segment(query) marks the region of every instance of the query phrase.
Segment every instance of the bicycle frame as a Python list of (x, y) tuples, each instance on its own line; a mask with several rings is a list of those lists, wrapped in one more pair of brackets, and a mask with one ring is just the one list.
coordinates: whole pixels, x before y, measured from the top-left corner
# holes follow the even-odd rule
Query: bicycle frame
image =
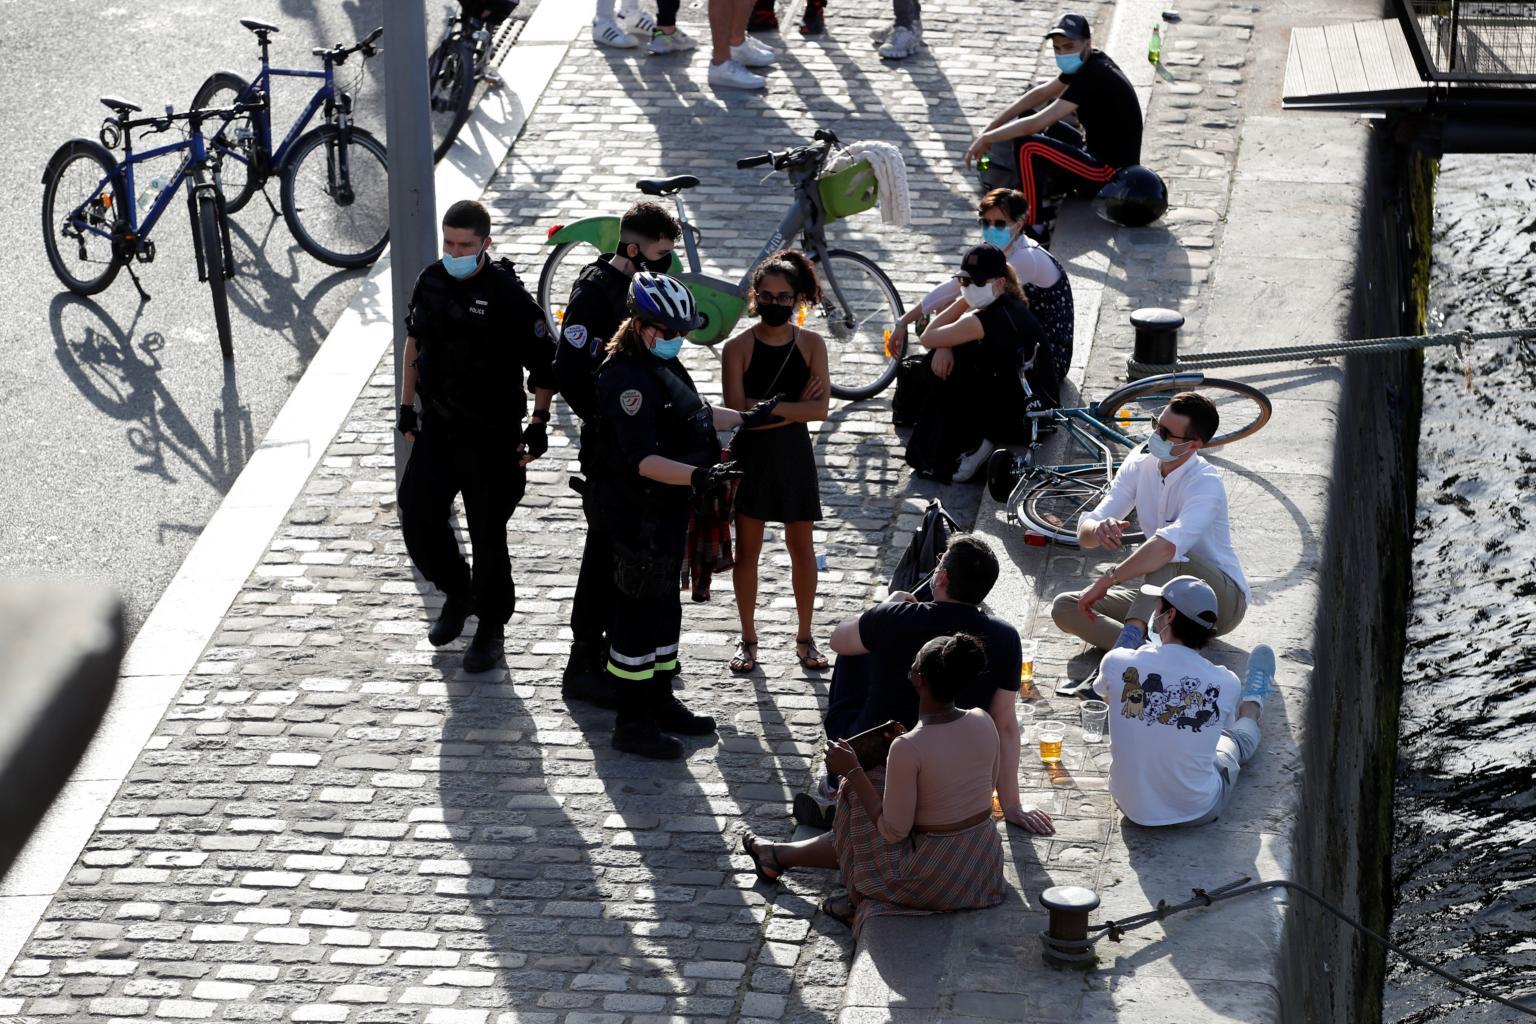
[[(183, 182), (192, 177), (192, 169), (207, 166), (206, 144), (200, 132), (194, 130), (187, 139), (141, 152), (133, 151), (130, 139), (125, 138), (125, 154), (110, 173), (102, 177), (89, 198), (69, 214), (69, 221), (80, 230), (111, 240), (111, 233), (83, 222), (82, 213), (89, 204), (97, 200), (114, 179), (121, 177), (124, 182), (128, 200), (127, 220), (134, 243), (134, 252), (142, 251), (149, 235)], [(140, 220), (134, 176), (134, 167), (143, 162), (180, 151), (189, 151), (170, 180), (157, 195), (144, 217)]]
[[(327, 58), (321, 70), (271, 67), (268, 41), (261, 42), (261, 70), (236, 102), (246, 103), (265, 93), (270, 98), (272, 78), (277, 77), (323, 79), (322, 83), (311, 96), (299, 118), (293, 122), (279, 146), (274, 150), (271, 105), (266, 103), (254, 118), (258, 160), (265, 161), (266, 165), (257, 169), (263, 174), (271, 175), (281, 171), (295, 142), (307, 127), (317, 112), (324, 108), (328, 119), (337, 97), (334, 68)], [(231, 122), (227, 120), (211, 138), (221, 141)], [(228, 158), (251, 164), (231, 148), (227, 154)]]

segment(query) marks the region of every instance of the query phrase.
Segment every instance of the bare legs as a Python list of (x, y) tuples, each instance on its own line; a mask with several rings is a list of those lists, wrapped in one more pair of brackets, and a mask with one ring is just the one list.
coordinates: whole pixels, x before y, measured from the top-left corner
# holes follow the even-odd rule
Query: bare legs
[(712, 48), (711, 63), (718, 65), (730, 60), (730, 48), (734, 45), (741, 45), (745, 39), (746, 29), (753, 5), (753, 0), (709, 0), (708, 11)]
[(765, 868), (782, 872), (787, 869), (802, 867), (836, 870), (839, 866), (832, 833), (826, 832), (811, 839), (787, 843), (773, 843), (757, 839), (757, 849)]
[[(765, 522), (739, 513), (736, 518), (736, 558), (733, 570), (733, 581), (743, 641), (756, 644), (755, 610), (758, 593), (758, 575), (765, 529)], [(813, 637), (812, 624), (818, 581), (818, 576), (813, 539), (813, 523), (808, 521), (785, 524), (784, 533), (791, 564), (791, 579), (797, 614), (797, 640), (802, 643)]]

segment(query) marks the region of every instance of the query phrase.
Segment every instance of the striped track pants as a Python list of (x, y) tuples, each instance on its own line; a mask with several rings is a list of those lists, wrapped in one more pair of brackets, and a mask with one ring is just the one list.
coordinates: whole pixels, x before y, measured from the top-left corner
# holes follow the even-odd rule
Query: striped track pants
[(1029, 201), (1028, 224), (1041, 223), (1041, 201), (1068, 192), (1072, 192), (1086, 185), (1106, 183), (1118, 173), (1118, 169), (1107, 164), (1081, 149), (1045, 134), (1034, 134), (1026, 137), (1019, 146), (1018, 157), (1022, 191)]

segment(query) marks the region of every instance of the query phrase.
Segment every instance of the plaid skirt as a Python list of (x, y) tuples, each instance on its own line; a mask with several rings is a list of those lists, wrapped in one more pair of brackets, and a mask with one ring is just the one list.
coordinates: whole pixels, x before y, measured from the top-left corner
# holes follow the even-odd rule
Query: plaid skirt
[[(867, 918), (890, 914), (919, 914), (991, 907), (1002, 903), (1006, 892), (1002, 844), (997, 825), (990, 817), (962, 831), (947, 833), (912, 833), (900, 843), (892, 843), (882, 836), (849, 784), (839, 788), (833, 832), (835, 848), (846, 886), (859, 900), (854, 929), (855, 940)], [(869, 771), (868, 775), (877, 792), (884, 791), (884, 770)]]

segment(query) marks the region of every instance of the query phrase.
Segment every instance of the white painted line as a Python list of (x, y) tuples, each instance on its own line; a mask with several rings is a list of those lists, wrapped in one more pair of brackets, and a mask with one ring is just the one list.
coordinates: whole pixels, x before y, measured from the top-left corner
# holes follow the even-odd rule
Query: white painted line
[[(0, 884), (0, 976), (6, 974), (80, 856), (126, 776), (230, 608), (391, 343), (393, 321), (387, 250), (326, 338), (263, 439), (146, 620), (127, 653), (114, 699), (81, 763)], [(481, 196), (551, 81), (570, 44), (588, 23), (579, 6), (560, 0), (544, 0), (503, 60), (504, 85), (485, 93), (450, 152), (436, 169), (435, 186), (439, 210), (457, 199)]]

